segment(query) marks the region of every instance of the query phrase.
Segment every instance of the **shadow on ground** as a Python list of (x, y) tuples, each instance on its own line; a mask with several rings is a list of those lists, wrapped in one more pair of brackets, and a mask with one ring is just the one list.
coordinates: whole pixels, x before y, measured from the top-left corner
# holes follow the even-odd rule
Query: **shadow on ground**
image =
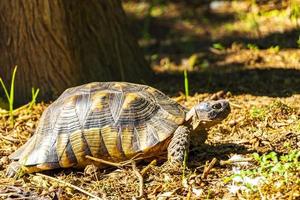
[(222, 144), (210, 145), (205, 144), (200, 147), (192, 149), (191, 150), (189, 154), (189, 166), (191, 167), (195, 166), (197, 167), (199, 166), (199, 162), (201, 163), (205, 162), (214, 158), (216, 158), (219, 160), (226, 160), (233, 154), (240, 154), (238, 155), (245, 154), (253, 153), (256, 151), (252, 150), (251, 150), (246, 147), (242, 145), (231, 143), (226, 143)]
[[(260, 49), (267, 49), (273, 46), (278, 46), (282, 49), (293, 48), (298, 48), (297, 41), (299, 39), (300, 29), (294, 29), (289, 31), (283, 32), (277, 32), (264, 36), (258, 38), (254, 38), (246, 35), (234, 34), (227, 35), (216, 39), (212, 39), (211, 37), (197, 37), (192, 35), (188, 32), (182, 33), (177, 33), (176, 32), (177, 36), (172, 38), (167, 42), (163, 42), (161, 38), (156, 38), (156, 42), (152, 44), (143, 47), (147, 54), (155, 54), (159, 53), (168, 54), (180, 54), (184, 55), (189, 54), (196, 53), (200, 51), (206, 51), (216, 43), (220, 43), (225, 47), (230, 47), (234, 43), (240, 43), (245, 45), (252, 44), (256, 46)], [(159, 27), (159, 29), (170, 30), (170, 27)], [(185, 34), (185, 37), (182, 35)]]
[[(300, 70), (292, 69), (273, 68), (265, 69), (251, 69), (239, 68), (231, 71), (227, 71), (222, 69), (209, 70), (198, 72), (192, 72), (188, 75), (189, 81), (190, 95), (194, 95), (196, 93), (214, 93), (221, 90), (228, 91), (234, 95), (245, 94), (249, 94), (259, 96), (282, 97), (286, 97), (300, 93)], [(166, 73), (156, 74), (152, 85), (160, 89), (170, 95), (178, 96), (178, 91), (184, 91), (184, 85), (183, 74), (178, 72), (179, 73)]]
[[(128, 13), (128, 17), (130, 18), (132, 27), (132, 33), (140, 40), (145, 38), (145, 34), (152, 41), (142, 46), (147, 55), (158, 54), (180, 54), (179, 56), (186, 54), (190, 54), (205, 50), (212, 46), (215, 43), (221, 43), (225, 47), (229, 47), (233, 42), (242, 43), (246, 45), (250, 43), (255, 45), (260, 48), (263, 49), (278, 45), (281, 49), (290, 48), (298, 48), (297, 40), (299, 39), (300, 27), (283, 31), (279, 29), (275, 32), (255, 34), (255, 29), (251, 33), (240, 30), (225, 30), (226, 28), (212, 37), (213, 31), (223, 25), (239, 20), (239, 16), (241, 13), (245, 14), (245, 11), (225, 12), (220, 13), (216, 12), (212, 12), (208, 9), (203, 7), (208, 7), (210, 1), (203, 3), (190, 2), (170, 1), (177, 8), (173, 10), (165, 10), (164, 13), (173, 12), (178, 13), (174, 15), (170, 14), (165, 16), (152, 17), (147, 14), (143, 17)], [(191, 25), (183, 25), (188, 21)], [(273, 31), (273, 26), (269, 28)]]

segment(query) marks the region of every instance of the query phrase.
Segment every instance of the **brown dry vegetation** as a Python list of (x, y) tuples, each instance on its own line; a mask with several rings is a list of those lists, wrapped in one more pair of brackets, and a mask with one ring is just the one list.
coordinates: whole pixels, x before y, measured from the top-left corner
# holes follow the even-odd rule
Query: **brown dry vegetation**
[[(300, 44), (296, 44), (300, 36), (299, 25), (296, 20), (291, 18), (291, 6), (288, 1), (266, 1), (270, 3), (255, 6), (247, 1), (237, 1), (224, 3), (215, 10), (208, 10), (203, 6), (195, 4), (185, 4), (178, 1), (168, 1), (150, 6), (149, 1), (125, 1), (124, 6), (133, 23), (140, 41), (156, 73), (155, 86), (171, 96), (181, 104), (190, 107), (199, 101), (206, 99), (226, 98), (230, 100), (232, 109), (231, 113), (225, 121), (208, 131), (208, 138), (204, 146), (191, 148), (186, 168), (170, 169), (162, 162), (152, 165), (147, 162), (137, 164), (137, 170), (141, 172), (147, 167), (147, 171), (143, 175), (143, 199), (300, 199), (300, 172), (299, 156), (294, 160), (288, 174), (282, 175), (279, 169), (275, 170), (275, 160), (268, 161), (269, 168), (259, 173), (255, 170), (263, 169), (264, 162), (255, 160), (251, 154), (267, 155), (271, 152), (277, 152), (277, 159), (282, 155), (289, 155), (300, 147)], [(7, 114), (1, 114), (0, 120), (0, 198), (86, 199), (91, 197), (67, 184), (71, 184), (101, 198), (108, 199), (129, 199), (138, 198), (141, 185), (136, 172), (130, 165), (115, 169), (99, 170), (89, 166), (84, 171), (62, 170), (46, 173), (58, 180), (52, 180), (39, 174), (27, 175), (17, 180), (5, 178), (5, 170), (9, 162), (7, 157), (30, 137), (42, 112), (48, 104), (37, 104), (31, 109), (22, 109), (15, 113), (15, 122), (12, 128), (9, 123)], [(230, 192), (230, 186), (238, 185), (233, 176), (237, 168), (242, 171), (249, 171), (244, 177), (265, 177), (265, 181), (257, 187), (248, 186), (248, 190), (240, 188), (236, 193)], [(186, 99), (184, 95), (183, 72), (186, 68), (188, 72), (190, 96)], [(246, 164), (227, 160), (238, 154)]]

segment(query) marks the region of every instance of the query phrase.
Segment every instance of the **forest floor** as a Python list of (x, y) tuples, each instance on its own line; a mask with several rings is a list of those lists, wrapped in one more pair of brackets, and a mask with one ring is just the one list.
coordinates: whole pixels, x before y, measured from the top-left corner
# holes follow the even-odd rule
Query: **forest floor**
[[(284, 1), (265, 1), (270, 3), (260, 5), (252, 4), (247, 1), (221, 1), (210, 4), (210, 9), (204, 5), (197, 5), (196, 1), (192, 1), (188, 4), (178, 1), (167, 1), (150, 4), (145, 1), (125, 1), (124, 7), (132, 22), (136, 34), (155, 73), (153, 86), (163, 91), (181, 104), (190, 108), (201, 100), (225, 98), (231, 102), (231, 113), (228, 118), (208, 131), (208, 138), (203, 146), (192, 148), (185, 166), (180, 169), (169, 169), (163, 162), (153, 163), (139, 163), (136, 170), (144, 175), (140, 178), (130, 164), (116, 169), (99, 170), (89, 166), (83, 171), (63, 170), (42, 174), (27, 175), (17, 180), (5, 177), (5, 170), (9, 163), (8, 156), (20, 146), (32, 135), (43, 110), (47, 107), (48, 103), (39, 103), (30, 108), (25, 107), (14, 112), (14, 125), (12, 126), (5, 111), (1, 109), (0, 123), (0, 199), (97, 199), (97, 197), (105, 199), (274, 199), (300, 199), (300, 38), (300, 13), (299, 3), (289, 4)], [(186, 70), (189, 90), (186, 95), (183, 71)], [(139, 198), (141, 186), (144, 194)], [(282, 2), (277, 4), (271, 2)]]

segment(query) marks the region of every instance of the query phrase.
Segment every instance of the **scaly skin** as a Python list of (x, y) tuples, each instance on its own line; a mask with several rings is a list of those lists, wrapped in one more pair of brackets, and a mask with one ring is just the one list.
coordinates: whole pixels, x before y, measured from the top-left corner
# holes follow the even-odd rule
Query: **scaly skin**
[(178, 127), (174, 134), (168, 147), (168, 161), (172, 164), (176, 163), (181, 164), (183, 163), (185, 154), (188, 154), (190, 144), (195, 144), (199, 145), (203, 144), (206, 139), (206, 135), (201, 134), (201, 131), (205, 130), (218, 123), (225, 119), (230, 112), (230, 108), (229, 103), (225, 100), (220, 100), (216, 101), (208, 101), (202, 102), (194, 107), (187, 113), (186, 118), (186, 123)]
[(168, 147), (168, 161), (171, 163), (175, 163), (182, 164), (184, 160), (185, 153), (188, 153), (189, 149), (190, 137), (190, 131), (191, 131), (188, 127), (184, 126), (179, 126), (175, 132), (173, 137)]

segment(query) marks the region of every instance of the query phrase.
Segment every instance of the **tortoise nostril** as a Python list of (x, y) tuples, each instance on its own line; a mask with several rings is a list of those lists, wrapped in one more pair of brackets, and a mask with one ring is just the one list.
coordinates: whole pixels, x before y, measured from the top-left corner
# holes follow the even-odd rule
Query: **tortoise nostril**
[(211, 106), (213, 107), (211, 108), (216, 109), (221, 109), (222, 107), (221, 103), (217, 103)]

